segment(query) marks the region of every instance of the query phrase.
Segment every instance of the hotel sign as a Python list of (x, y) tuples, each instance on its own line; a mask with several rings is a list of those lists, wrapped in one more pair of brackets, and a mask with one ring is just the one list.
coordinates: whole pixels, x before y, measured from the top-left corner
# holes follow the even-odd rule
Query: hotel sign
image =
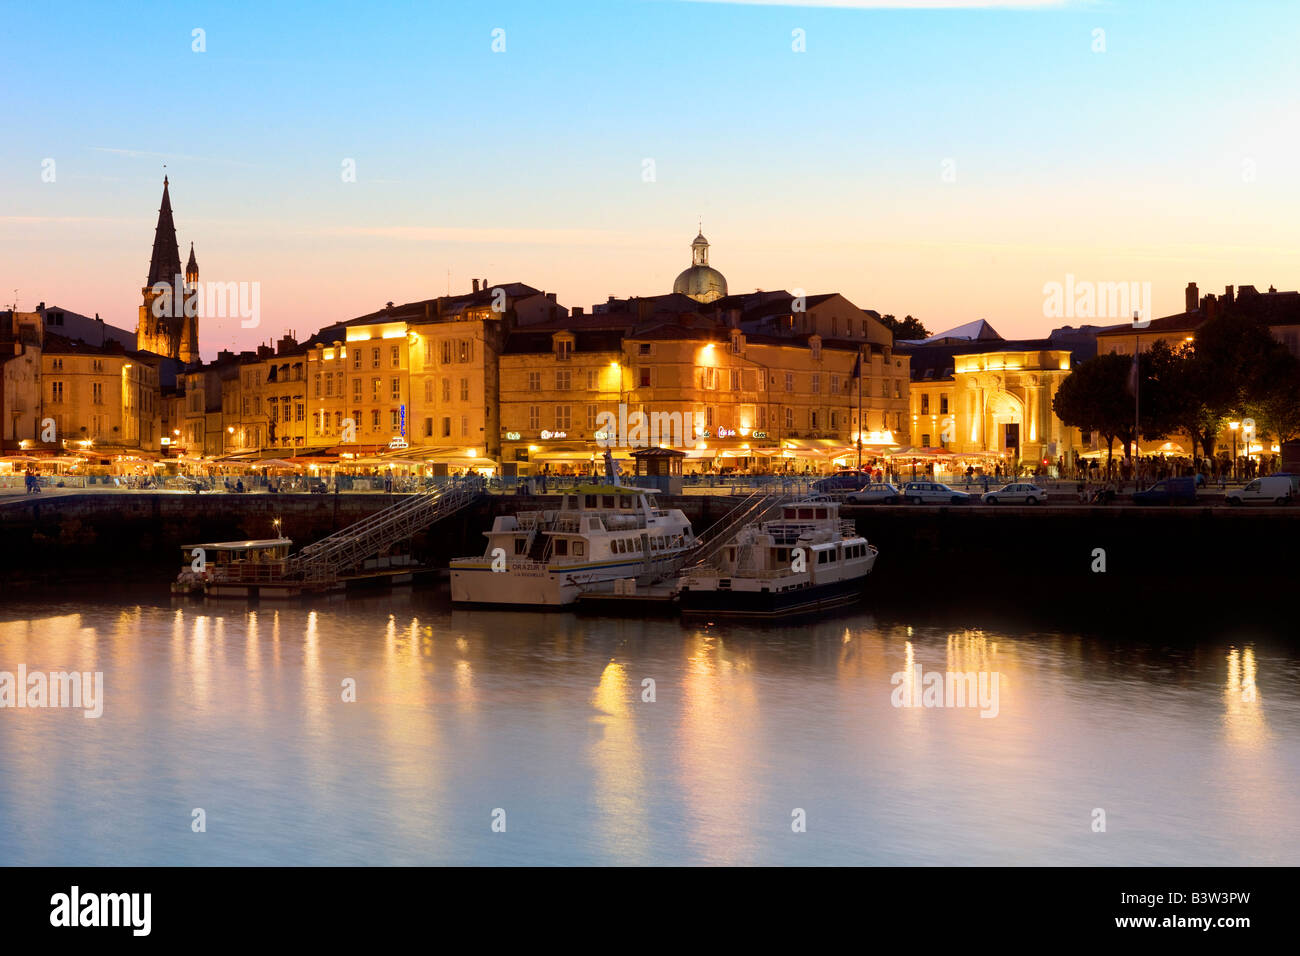
[(388, 444), (389, 449), (404, 449), (409, 447), (408, 443), (404, 438), (398, 437), (394, 437)]

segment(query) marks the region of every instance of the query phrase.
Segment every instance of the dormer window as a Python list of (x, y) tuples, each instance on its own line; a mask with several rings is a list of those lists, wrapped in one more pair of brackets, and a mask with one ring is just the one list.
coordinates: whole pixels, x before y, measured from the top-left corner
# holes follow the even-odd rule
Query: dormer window
[(571, 358), (574, 351), (574, 337), (570, 334), (561, 333), (553, 337), (553, 346), (556, 359), (560, 361), (565, 361)]
[(730, 337), (731, 343), (731, 350), (732, 354), (741, 355), (744, 344), (744, 336), (739, 330), (733, 330)]
[(813, 360), (821, 360), (821, 350), (822, 342), (820, 336), (814, 334), (809, 340), (809, 344)]

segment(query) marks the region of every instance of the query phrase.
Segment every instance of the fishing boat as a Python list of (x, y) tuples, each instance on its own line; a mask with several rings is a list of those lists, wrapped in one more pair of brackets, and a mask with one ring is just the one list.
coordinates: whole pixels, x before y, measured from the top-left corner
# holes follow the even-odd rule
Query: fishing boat
[(874, 565), (879, 550), (858, 534), (852, 521), (840, 519), (840, 503), (822, 498), (782, 504), (780, 517), (747, 525), (717, 553), (713, 563), (687, 569), (678, 577), (678, 600), (684, 618), (769, 620), (798, 617), (852, 604), (860, 599), (862, 588)]
[(655, 490), (622, 485), (608, 459), (606, 483), (581, 486), (562, 494), (559, 508), (495, 517), (483, 554), (450, 561), (451, 598), (454, 603), (524, 607), (556, 607), (573, 605), (583, 593), (612, 592), (622, 584), (644, 585), (672, 577), (699, 544), (683, 511), (658, 507)]

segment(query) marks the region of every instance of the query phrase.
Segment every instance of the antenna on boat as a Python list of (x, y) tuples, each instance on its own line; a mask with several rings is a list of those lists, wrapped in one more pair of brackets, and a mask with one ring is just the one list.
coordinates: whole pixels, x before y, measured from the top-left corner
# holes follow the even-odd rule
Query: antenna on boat
[(606, 476), (610, 483), (616, 486), (620, 484), (617, 467), (614, 460), (611, 449), (606, 448), (604, 452), (604, 456)]

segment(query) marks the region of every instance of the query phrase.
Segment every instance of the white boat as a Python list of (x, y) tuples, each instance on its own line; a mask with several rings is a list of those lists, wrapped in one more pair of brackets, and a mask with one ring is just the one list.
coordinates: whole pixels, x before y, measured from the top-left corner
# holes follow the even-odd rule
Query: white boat
[(879, 551), (857, 532), (853, 521), (840, 519), (840, 503), (820, 498), (784, 504), (779, 518), (745, 526), (715, 557), (716, 563), (688, 569), (678, 579), (678, 596), (683, 616), (697, 618), (777, 619), (811, 614), (858, 602), (865, 579), (873, 567)]
[(563, 606), (573, 604), (583, 592), (614, 592), (619, 581), (634, 581), (640, 586), (673, 576), (698, 545), (689, 521), (680, 509), (659, 509), (655, 490), (620, 485), (615, 478), (608, 483), (582, 486), (563, 494), (559, 509), (530, 511), (496, 517), (482, 556), (453, 559), (450, 563), (451, 597), (454, 603), (526, 606)]

